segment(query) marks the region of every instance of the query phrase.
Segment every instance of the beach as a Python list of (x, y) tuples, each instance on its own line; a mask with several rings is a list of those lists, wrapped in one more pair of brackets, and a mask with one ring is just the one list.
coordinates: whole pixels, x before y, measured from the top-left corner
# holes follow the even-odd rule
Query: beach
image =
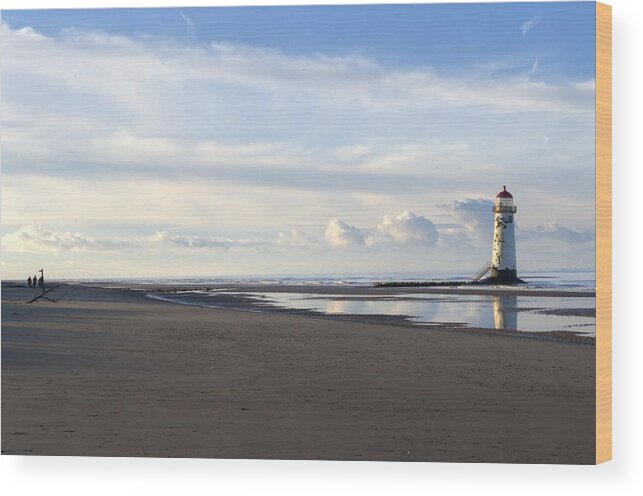
[(591, 343), (461, 329), (446, 323), (429, 329), (377, 318), (331, 319), (319, 315), (203, 307), (150, 299), (140, 288), (100, 288), (87, 284), (60, 288), (61, 301), (25, 304), (35, 290), (2, 284), (2, 454), (181, 457), (593, 464), (595, 459), (595, 348)]

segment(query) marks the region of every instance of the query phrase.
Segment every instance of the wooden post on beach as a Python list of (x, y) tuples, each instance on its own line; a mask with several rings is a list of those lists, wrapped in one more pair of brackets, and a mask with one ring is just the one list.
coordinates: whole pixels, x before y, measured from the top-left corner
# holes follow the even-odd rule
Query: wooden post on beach
[(41, 299), (44, 299), (53, 303), (56, 303), (66, 295), (63, 295), (56, 299), (51, 298), (45, 295), (58, 288), (65, 286), (69, 286), (65, 283), (55, 285), (41, 294), (37, 294), (30, 300), (25, 303), (31, 303), (36, 302)]
[(43, 295), (46, 291), (45, 290), (45, 286), (44, 269), (42, 268), (38, 271), (41, 273), (42, 285), (42, 289)]

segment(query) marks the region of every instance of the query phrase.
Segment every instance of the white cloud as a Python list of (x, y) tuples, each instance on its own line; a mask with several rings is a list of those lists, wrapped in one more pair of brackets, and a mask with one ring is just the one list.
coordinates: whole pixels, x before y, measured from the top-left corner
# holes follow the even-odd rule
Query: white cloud
[(167, 231), (157, 231), (154, 235), (150, 237), (150, 241), (154, 244), (176, 248), (209, 249), (216, 249), (227, 250), (231, 248), (253, 248), (269, 244), (268, 242), (260, 240), (251, 240), (241, 239), (237, 240), (220, 238), (210, 239), (205, 239), (198, 236), (185, 236), (172, 234)]
[[(322, 54), (306, 56), (291, 56), (274, 49), (221, 42), (212, 43), (208, 48), (178, 46), (159, 39), (138, 39), (72, 30), (57, 38), (46, 37), (27, 29), (15, 30), (3, 24), (3, 71), (10, 75), (29, 78), (49, 86), (54, 82), (85, 95), (92, 94), (110, 98), (136, 112), (143, 118), (155, 119), (160, 108), (165, 111), (187, 106), (189, 111), (210, 112), (230, 85), (237, 85), (237, 104), (243, 109), (246, 88), (270, 97), (281, 105), (312, 103), (312, 108), (379, 111), (388, 110), (419, 112), (442, 106), (459, 107), (472, 105), (492, 111), (546, 111), (587, 112), (586, 102), (567, 87), (527, 81), (523, 79), (503, 80), (478, 78), (466, 79), (441, 76), (430, 68), (390, 69), (374, 59), (353, 55), (329, 57)], [(523, 33), (535, 26), (536, 18), (523, 24)], [(185, 91), (186, 84), (200, 89), (196, 94)], [(211, 98), (198, 99), (206, 89)], [(254, 105), (251, 98), (246, 104)], [(217, 112), (219, 118), (227, 117)]]
[(586, 243), (595, 241), (595, 231), (591, 229), (576, 230), (562, 225), (555, 221), (549, 223), (538, 225), (532, 229), (526, 229), (517, 231), (518, 237), (528, 240), (551, 240), (563, 242), (569, 244), (573, 244)]
[(347, 224), (341, 220), (336, 218), (329, 221), (324, 233), (327, 241), (332, 247), (339, 248), (346, 248), (367, 245), (369, 242), (365, 233), (361, 230), (353, 226)]
[(97, 240), (91, 237), (87, 237), (79, 233), (56, 231), (49, 230), (36, 225), (22, 226), (19, 230), (7, 234), (2, 237), (2, 245), (9, 251), (13, 252), (36, 253), (46, 254), (47, 253), (58, 253), (64, 251), (77, 251), (90, 249), (97, 250), (119, 249), (128, 245), (123, 242), (104, 240)]
[(283, 247), (300, 248), (304, 248), (312, 246), (316, 243), (311, 236), (304, 232), (297, 230), (292, 230), (288, 232), (279, 232), (277, 240), (277, 245)]
[(194, 23), (190, 16), (182, 12), (181, 11), (180, 16), (185, 23), (187, 27), (192, 28), (194, 27)]
[[(108, 168), (112, 177), (203, 174), (203, 179), (220, 183), (287, 184), (297, 188), (318, 188), (322, 183), (315, 174), (324, 175), (324, 187), (368, 191), (405, 189), (418, 181), (381, 181), (381, 174), (431, 177), (431, 185), (449, 185), (463, 169), (479, 171), (498, 160), (485, 154), (510, 154), (508, 142), (523, 152), (541, 125), (550, 133), (560, 131), (567, 149), (591, 151), (592, 143), (578, 142), (578, 133), (592, 127), (594, 98), (584, 85), (532, 82), (520, 77), (499, 78), (483, 72), (463, 76), (443, 75), (428, 67), (395, 68), (356, 54), (332, 57), (323, 55), (292, 56), (274, 49), (219, 42), (210, 46), (182, 45), (155, 38), (114, 36), (72, 30), (51, 38), (27, 28), (16, 30), (2, 23), (3, 125), (3, 167), (5, 173), (25, 172), (76, 177)], [(474, 137), (497, 123), (513, 122), (512, 129), (490, 136)], [(575, 162), (566, 158), (558, 161), (568, 167)], [(537, 160), (538, 154), (528, 154), (530, 161)], [(464, 123), (476, 122), (475, 130)]]
[(494, 204), (492, 200), (479, 198), (477, 199), (468, 199), (451, 202), (448, 206), (448, 210), (451, 215), (461, 227), (466, 234), (482, 240), (486, 240), (491, 238), (493, 230), (493, 219), (492, 208)]
[(253, 248), (271, 244), (263, 240), (245, 239), (233, 239), (219, 238), (207, 239), (196, 236), (184, 236), (173, 234), (167, 231), (158, 231), (153, 235), (146, 238), (139, 237), (128, 240), (115, 240), (99, 239), (76, 232), (67, 232), (51, 230), (40, 226), (28, 225), (2, 236), (2, 247), (11, 252), (51, 254), (69, 251), (73, 252), (84, 251), (108, 250), (121, 251), (134, 248), (139, 251), (144, 251), (149, 248), (160, 247), (211, 250), (228, 250), (232, 248)]
[(381, 223), (377, 227), (378, 231), (394, 241), (403, 244), (415, 244), (432, 246), (436, 246), (439, 236), (438, 232), (433, 222), (423, 216), (419, 216), (410, 211), (405, 211), (394, 217), (386, 215)]
[(529, 32), (534, 28), (539, 21), (540, 19), (537, 17), (532, 17), (532, 18), (522, 24), (520, 27), (521, 32), (523, 37), (526, 37)]

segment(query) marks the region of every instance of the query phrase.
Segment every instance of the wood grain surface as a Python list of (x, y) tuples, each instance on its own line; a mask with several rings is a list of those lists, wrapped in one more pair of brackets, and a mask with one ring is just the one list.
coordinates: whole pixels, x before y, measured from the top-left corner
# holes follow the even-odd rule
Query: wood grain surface
[(600, 463), (610, 460), (612, 456), (612, 317), (611, 309), (612, 301), (611, 245), (612, 185), (611, 181), (612, 151), (611, 139), (612, 129), (612, 17), (611, 6), (596, 2), (596, 237), (597, 277), (596, 376), (596, 462)]

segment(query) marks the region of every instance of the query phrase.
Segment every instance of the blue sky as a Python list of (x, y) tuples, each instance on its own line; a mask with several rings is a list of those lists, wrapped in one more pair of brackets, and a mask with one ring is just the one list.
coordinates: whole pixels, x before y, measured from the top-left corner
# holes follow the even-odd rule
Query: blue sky
[(4, 11), (3, 20), (15, 28), (30, 26), (47, 36), (55, 36), (62, 30), (72, 27), (79, 30), (100, 31), (131, 37), (151, 35), (187, 44), (203, 45), (216, 41), (272, 47), (291, 55), (362, 53), (386, 64), (410, 66), (430, 66), (438, 70), (460, 73), (489, 60), (513, 59), (531, 67), (528, 61), (540, 57), (551, 78), (574, 74), (581, 78), (591, 78), (594, 74), (594, 51), (587, 49), (593, 44), (595, 15), (593, 2), (570, 2), (550, 3), (533, 2), (527, 3), (483, 4), (369, 5), (277, 7), (184, 8)]
[[(594, 267), (594, 2), (539, 3), (226, 8), (2, 11), (2, 162), (3, 166), (2, 267), (6, 276), (18, 276), (34, 263), (49, 265), (61, 277), (374, 272), (393, 271), (474, 270), (490, 256), (490, 201), (504, 183), (517, 196), (519, 269)], [(33, 191), (44, 191), (50, 201), (47, 209), (32, 201)]]
[[(62, 30), (72, 27), (79, 30), (100, 31), (132, 37), (151, 35), (199, 45), (222, 40), (234, 43), (272, 47), (293, 55), (320, 53), (335, 55), (358, 52), (373, 57), (386, 64), (428, 65), (438, 69), (458, 72), (487, 60), (508, 58), (528, 59), (545, 55), (558, 71), (581, 78), (592, 78), (594, 73), (594, 52), (588, 49), (594, 41), (594, 2), (571, 2), (549, 3), (533, 2), (527, 3), (483, 4), (369, 5), (274, 7), (187, 8), (5, 11), (2, 19), (15, 28), (30, 26), (47, 36), (56, 36)], [(529, 33), (518, 40), (523, 28)]]

